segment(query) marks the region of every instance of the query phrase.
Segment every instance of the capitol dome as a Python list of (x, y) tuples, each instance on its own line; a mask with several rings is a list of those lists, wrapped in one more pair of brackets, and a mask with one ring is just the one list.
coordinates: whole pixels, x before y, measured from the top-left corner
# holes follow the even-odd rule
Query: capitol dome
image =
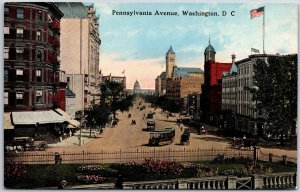
[(134, 93), (138, 93), (140, 90), (141, 89), (140, 86), (139, 82), (136, 80), (136, 82), (134, 84), (133, 91)]

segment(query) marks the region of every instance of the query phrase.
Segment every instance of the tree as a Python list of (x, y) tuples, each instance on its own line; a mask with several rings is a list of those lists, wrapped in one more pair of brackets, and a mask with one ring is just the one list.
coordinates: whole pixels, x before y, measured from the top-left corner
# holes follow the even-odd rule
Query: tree
[(100, 105), (105, 104), (110, 105), (114, 120), (116, 117), (116, 111), (121, 110), (122, 112), (128, 110), (131, 105), (132, 107), (133, 100), (133, 96), (126, 96), (123, 86), (121, 83), (110, 81), (105, 81), (105, 82), (101, 84), (101, 98)]
[(92, 127), (96, 127), (97, 125), (103, 127), (110, 121), (111, 109), (109, 105), (104, 103), (100, 105), (98, 104), (96, 104), (92, 105), (89, 109), (85, 111), (86, 116), (87, 126), (91, 128)]
[(263, 60), (257, 60), (256, 65), (254, 65), (254, 84), (257, 88), (253, 95), (253, 101), (257, 103), (257, 109), (262, 111), (266, 113), (268, 118), (267, 121), (272, 124), (272, 129), (274, 133), (284, 135), (282, 134), (287, 134), (291, 127), (295, 123), (297, 116), (297, 55), (296, 54), (292, 55), (280, 56), (269, 57), (267, 61)]

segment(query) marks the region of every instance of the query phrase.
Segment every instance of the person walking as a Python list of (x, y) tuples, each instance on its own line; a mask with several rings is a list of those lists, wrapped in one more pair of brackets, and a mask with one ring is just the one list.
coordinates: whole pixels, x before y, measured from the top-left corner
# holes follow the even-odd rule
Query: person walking
[(123, 189), (123, 179), (121, 174), (119, 174), (115, 183), (115, 187), (114, 185), (115, 189)]

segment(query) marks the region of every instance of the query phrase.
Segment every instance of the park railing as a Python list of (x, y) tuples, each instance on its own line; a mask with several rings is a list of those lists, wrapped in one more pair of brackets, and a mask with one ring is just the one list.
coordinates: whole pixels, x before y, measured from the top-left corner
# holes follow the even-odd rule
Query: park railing
[(228, 148), (224, 149), (213, 149), (215, 148), (207, 149), (190, 149), (174, 150), (170, 149), (163, 150), (154, 148), (147, 150), (129, 150), (107, 151), (102, 150), (98, 151), (65, 152), (61, 153), (49, 152), (36, 151), (32, 152), (22, 152), (18, 153), (6, 152), (4, 155), (5, 162), (20, 162), (26, 164), (47, 164), (62, 163), (66, 164), (91, 163), (120, 163), (134, 161), (138, 162), (142, 162), (146, 160), (169, 160), (181, 162), (190, 161), (211, 161), (219, 155), (224, 155), (224, 157), (247, 157), (252, 159), (254, 155), (254, 150), (248, 149), (241, 150)]
[[(275, 189), (295, 189), (296, 185), (296, 172), (286, 172), (284, 173), (276, 173), (261, 175), (251, 175), (247, 177), (225, 176), (210, 177), (192, 178), (185, 178), (165, 180), (144, 181), (134, 182), (124, 182), (123, 185), (124, 189), (130, 189), (128, 190), (139, 189), (159, 189), (163, 190), (170, 189), (181, 189), (186, 190), (190, 189), (199, 190), (229, 190), (262, 189), (266, 190)], [(72, 186), (71, 189), (114, 189), (114, 183), (106, 183), (104, 184), (83, 185), (77, 186)]]

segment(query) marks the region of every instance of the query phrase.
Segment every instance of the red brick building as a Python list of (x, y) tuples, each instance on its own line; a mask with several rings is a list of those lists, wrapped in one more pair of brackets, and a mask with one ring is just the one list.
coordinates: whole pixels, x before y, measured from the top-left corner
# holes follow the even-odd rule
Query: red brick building
[(66, 83), (61, 82), (60, 59), (59, 61), (60, 49), (60, 21), (64, 14), (53, 3), (35, 2), (37, 3), (21, 2), (11, 2), (4, 5), (4, 112), (4, 118), (5, 140), (9, 140), (14, 137), (33, 137), (42, 136), (48, 143), (55, 142), (67, 131), (64, 127), (68, 126), (68, 120), (64, 117), (51, 109), (59, 107), (65, 110), (65, 91)]
[(212, 124), (218, 124), (220, 116), (222, 103), (222, 76), (224, 72), (230, 71), (232, 63), (221, 63), (215, 61), (215, 54), (216, 54), (215, 50), (209, 40), (209, 44), (205, 50), (204, 54), (205, 58), (204, 73), (204, 84), (202, 84), (201, 106), (202, 116), (202, 121), (211, 123)]
[(52, 3), (28, 3), (13, 2), (9, 3), (5, 3), (4, 10), (4, 106), (5, 112), (15, 111), (48, 110), (65, 100), (64, 94), (57, 95), (57, 90), (65, 89), (59, 85), (59, 80), (60, 64), (59, 59), (60, 37), (60, 20), (63, 15), (61, 11)]

